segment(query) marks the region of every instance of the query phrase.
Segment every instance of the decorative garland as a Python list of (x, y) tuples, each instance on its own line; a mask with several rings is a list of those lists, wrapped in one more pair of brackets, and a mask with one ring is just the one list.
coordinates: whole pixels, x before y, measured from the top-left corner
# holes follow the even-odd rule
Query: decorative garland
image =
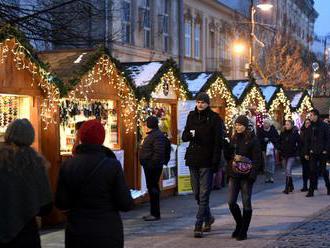
[(239, 111), (241, 114), (245, 114), (245, 113), (249, 108), (252, 102), (256, 100), (257, 100), (257, 112), (264, 112), (266, 109), (266, 104), (264, 99), (260, 91), (255, 84), (252, 88), (246, 95), (243, 99), (242, 103), (240, 104)]
[(310, 97), (308, 94), (306, 94), (303, 99), (301, 103), (300, 102), (300, 106), (297, 110), (297, 114), (298, 113), (301, 115), (305, 110), (309, 111), (313, 109), (313, 105)]
[(287, 119), (291, 117), (292, 116), (290, 106), (290, 102), (286, 95), (285, 94), (282, 88), (280, 88), (280, 89), (276, 94), (276, 96), (271, 103), (270, 107), (269, 108), (269, 114), (274, 117), (274, 113), (277, 108), (282, 104), (284, 107), (285, 119)]

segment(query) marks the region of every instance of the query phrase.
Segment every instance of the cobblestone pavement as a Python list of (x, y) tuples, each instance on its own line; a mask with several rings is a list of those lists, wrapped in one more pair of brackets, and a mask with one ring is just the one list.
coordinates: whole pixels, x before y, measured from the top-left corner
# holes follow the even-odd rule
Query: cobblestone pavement
[(324, 210), (317, 214), (311, 217), (305, 222), (299, 225), (287, 233), (283, 235), (276, 241), (270, 246), (267, 246), (267, 248), (286, 248), (290, 247), (294, 248), (297, 247), (322, 248), (326, 248), (330, 247), (330, 207)]

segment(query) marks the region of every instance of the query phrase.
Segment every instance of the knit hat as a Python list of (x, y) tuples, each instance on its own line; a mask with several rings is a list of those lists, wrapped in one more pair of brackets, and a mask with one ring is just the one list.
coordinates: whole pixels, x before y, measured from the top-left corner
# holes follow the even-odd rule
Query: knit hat
[(6, 144), (7, 143), (13, 143), (19, 146), (30, 146), (34, 142), (35, 134), (34, 129), (32, 125), (28, 119), (16, 119), (16, 120), (9, 124), (7, 128), (4, 136)]
[(243, 115), (241, 115), (236, 118), (235, 123), (241, 124), (242, 125), (246, 127), (247, 129), (249, 126), (249, 118), (248, 120), (247, 116)]
[(97, 144), (101, 145), (104, 143), (105, 137), (105, 130), (102, 124), (97, 120), (89, 120), (85, 122), (84, 122), (82, 126), (80, 127), (79, 132), (80, 140), (82, 144)]
[(148, 128), (153, 129), (159, 128), (158, 127), (158, 118), (154, 116), (151, 116), (147, 118), (146, 123)]
[(203, 92), (200, 92), (196, 97), (196, 101), (202, 101), (208, 104), (210, 104), (210, 98), (207, 93)]

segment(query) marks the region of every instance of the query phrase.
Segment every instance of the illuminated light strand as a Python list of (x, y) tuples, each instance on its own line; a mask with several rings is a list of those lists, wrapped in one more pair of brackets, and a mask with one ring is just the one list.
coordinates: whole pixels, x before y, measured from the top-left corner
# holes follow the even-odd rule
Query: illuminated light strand
[(115, 66), (108, 55), (102, 55), (97, 62), (93, 68), (89, 71), (86, 74), (83, 78), (69, 94), (69, 99), (73, 101), (78, 101), (83, 99), (85, 101), (89, 101), (90, 93), (94, 93), (93, 87), (101, 82), (104, 77), (106, 77), (108, 84), (113, 86), (117, 91), (117, 95), (120, 99), (120, 105), (121, 109), (120, 114), (125, 126), (125, 132), (127, 133), (136, 132), (135, 122), (137, 118), (137, 106), (135, 95), (132, 88), (128, 86), (128, 83), (124, 75), (124, 73), (120, 73)]
[(207, 91), (211, 99), (220, 98), (225, 100), (226, 104), (226, 109), (225, 124), (228, 132), (230, 130), (230, 127), (234, 126), (233, 125), (233, 121), (234, 117), (237, 113), (236, 103), (231, 93), (225, 85), (225, 84), (222, 79), (218, 78), (210, 87)]
[(311, 99), (309, 95), (306, 95), (301, 103), (299, 108), (297, 109), (297, 113), (300, 115), (305, 111), (309, 112), (310, 111), (313, 109), (313, 105)]
[[(46, 130), (49, 124), (57, 124), (54, 115), (57, 111), (57, 106), (59, 102), (60, 94), (59, 90), (53, 83), (53, 76), (48, 72), (30, 60), (31, 54), (17, 39), (14, 38), (10, 39), (6, 39), (4, 42), (0, 43), (0, 62), (4, 64), (7, 58), (8, 60), (9, 52), (13, 55), (13, 61), (15, 62), (15, 66), (18, 71), (23, 70), (28, 71), (32, 76), (32, 82), (29, 83), (32, 88), (37, 80), (37, 84), (40, 88), (44, 94), (41, 105), (41, 111), (40, 115), (42, 121), (45, 125)], [(10, 50), (10, 42), (14, 42), (12, 47)]]
[(292, 117), (291, 109), (290, 108), (290, 101), (285, 94), (282, 88), (280, 90), (276, 95), (276, 96), (271, 105), (269, 109), (269, 113), (273, 118), (275, 113), (275, 112), (281, 104), (284, 106), (285, 119), (291, 119)]
[[(248, 94), (247, 94), (242, 103), (239, 107), (239, 113), (241, 114), (245, 114), (246, 111), (250, 109), (248, 108), (252, 105), (250, 104), (256, 103), (257, 105), (257, 111), (262, 113), (263, 112), (266, 110), (266, 104), (264, 99), (260, 92), (259, 92), (255, 86), (254, 86)], [(256, 101), (257, 99), (257, 103)]]

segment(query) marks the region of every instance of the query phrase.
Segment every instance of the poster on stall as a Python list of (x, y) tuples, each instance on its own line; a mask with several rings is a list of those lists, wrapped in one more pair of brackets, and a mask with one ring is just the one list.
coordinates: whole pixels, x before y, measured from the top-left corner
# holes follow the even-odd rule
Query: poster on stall
[(176, 160), (177, 145), (173, 144), (171, 144), (171, 151), (170, 160), (168, 164), (163, 166), (163, 179), (162, 184), (163, 188), (174, 187), (177, 185), (177, 158)]
[(190, 168), (185, 165), (185, 158), (186, 148), (188, 147), (189, 143), (183, 143), (181, 137), (186, 124), (187, 117), (190, 111), (194, 110), (196, 103), (195, 101), (180, 101), (178, 104), (178, 133), (180, 138), (180, 142), (177, 149), (178, 167), (178, 194), (188, 194), (192, 193), (192, 189), (190, 181), (190, 174), (189, 169)]

